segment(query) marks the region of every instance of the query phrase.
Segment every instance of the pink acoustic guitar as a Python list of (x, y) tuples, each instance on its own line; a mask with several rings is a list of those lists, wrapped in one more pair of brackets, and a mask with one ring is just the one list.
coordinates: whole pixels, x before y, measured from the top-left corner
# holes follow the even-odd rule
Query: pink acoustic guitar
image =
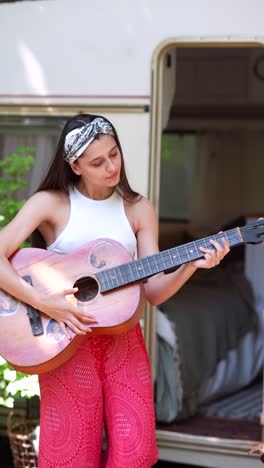
[[(93, 334), (119, 334), (131, 328), (139, 321), (144, 309), (144, 299), (140, 282), (160, 272), (166, 272), (180, 265), (203, 257), (203, 253), (198, 248), (203, 246), (211, 249), (210, 239), (220, 240), (225, 235), (231, 247), (247, 243), (261, 243), (264, 232), (264, 219), (254, 223), (199, 240), (133, 261), (126, 249), (117, 242), (109, 239), (99, 239), (84, 245), (76, 251), (67, 255), (58, 254), (38, 248), (25, 248), (18, 251), (10, 260), (19, 275), (41, 291), (60, 290), (78, 286), (78, 292), (71, 298), (84, 313), (91, 313), (96, 316), (97, 323), (93, 325)], [(44, 373), (57, 367), (70, 358), (87, 336), (77, 335), (70, 331), (73, 340), (68, 340), (56, 321), (0, 290), (0, 354), (16, 369), (29, 374)]]

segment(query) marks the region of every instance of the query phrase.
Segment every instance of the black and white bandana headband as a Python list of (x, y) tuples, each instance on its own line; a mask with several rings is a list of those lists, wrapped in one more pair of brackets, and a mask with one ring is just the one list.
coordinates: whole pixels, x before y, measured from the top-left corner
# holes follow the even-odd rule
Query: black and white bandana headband
[(88, 146), (94, 139), (97, 134), (107, 134), (115, 136), (113, 128), (110, 123), (101, 117), (97, 117), (91, 122), (87, 124), (82, 127), (77, 128), (73, 130), (66, 135), (64, 146), (65, 154), (65, 160), (71, 165), (84, 151)]

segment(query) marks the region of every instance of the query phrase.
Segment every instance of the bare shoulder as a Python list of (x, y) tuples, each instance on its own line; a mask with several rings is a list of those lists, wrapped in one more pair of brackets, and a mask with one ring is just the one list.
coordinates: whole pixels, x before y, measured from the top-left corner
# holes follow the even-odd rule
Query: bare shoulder
[(54, 215), (58, 216), (58, 209), (68, 205), (68, 195), (62, 191), (54, 190), (44, 190), (36, 193), (28, 200), (27, 204), (37, 208), (44, 216), (44, 220), (48, 220), (47, 217), (53, 219)]
[(61, 217), (67, 218), (68, 210), (67, 195), (56, 191), (40, 191), (30, 197), (10, 223), (9, 223), (0, 231), (1, 245), (1, 250), (9, 257), (32, 233), (36, 229), (40, 227), (45, 228), (50, 231), (54, 230), (58, 223), (62, 223)]
[(138, 215), (142, 215), (143, 214), (149, 216), (153, 216), (156, 212), (154, 206), (151, 201), (147, 198), (143, 196), (141, 196), (138, 200), (131, 202), (126, 202), (128, 210)]
[(30, 200), (34, 203), (46, 203), (49, 205), (55, 204), (53, 203), (58, 204), (62, 203), (65, 199), (65, 196), (67, 199), (67, 195), (61, 191), (57, 190), (43, 190), (38, 192), (37, 192), (30, 197), (28, 201), (30, 201)]
[(142, 196), (137, 200), (132, 202), (128, 201), (125, 202), (126, 211), (129, 218), (130, 222), (132, 222), (134, 227), (134, 232), (137, 233), (140, 229), (146, 225), (150, 226), (151, 225), (155, 224), (157, 219), (155, 207), (149, 199), (143, 196)]
[(31, 220), (30, 224), (36, 228), (40, 222), (45, 221), (50, 219), (54, 216), (54, 212), (58, 210), (56, 209), (63, 204), (64, 197), (60, 192), (54, 191), (41, 191), (34, 194), (27, 200), (13, 220), (12, 219), (11, 223), (21, 223), (23, 219), (28, 222)]

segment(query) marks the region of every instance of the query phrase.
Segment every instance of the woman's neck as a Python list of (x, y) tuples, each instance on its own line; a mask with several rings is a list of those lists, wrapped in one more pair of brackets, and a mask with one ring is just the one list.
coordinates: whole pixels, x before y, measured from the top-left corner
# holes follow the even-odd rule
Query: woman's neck
[(103, 200), (108, 198), (112, 195), (115, 190), (115, 187), (95, 187), (89, 186), (89, 188), (82, 182), (84, 181), (79, 181), (76, 185), (77, 190), (83, 195), (91, 199), (98, 200)]

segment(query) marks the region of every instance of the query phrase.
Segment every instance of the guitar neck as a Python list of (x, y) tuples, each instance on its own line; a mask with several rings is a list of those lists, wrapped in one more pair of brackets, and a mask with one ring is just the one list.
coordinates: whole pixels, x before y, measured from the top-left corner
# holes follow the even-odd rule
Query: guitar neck
[(186, 263), (203, 257), (204, 253), (200, 251), (200, 247), (209, 248), (214, 248), (209, 240), (213, 240), (220, 242), (223, 237), (227, 239), (229, 246), (232, 247), (243, 244), (244, 241), (239, 228), (235, 228), (224, 232), (198, 240), (148, 256), (98, 272), (96, 275), (100, 285), (101, 294), (137, 281), (141, 281), (161, 272), (165, 272)]

